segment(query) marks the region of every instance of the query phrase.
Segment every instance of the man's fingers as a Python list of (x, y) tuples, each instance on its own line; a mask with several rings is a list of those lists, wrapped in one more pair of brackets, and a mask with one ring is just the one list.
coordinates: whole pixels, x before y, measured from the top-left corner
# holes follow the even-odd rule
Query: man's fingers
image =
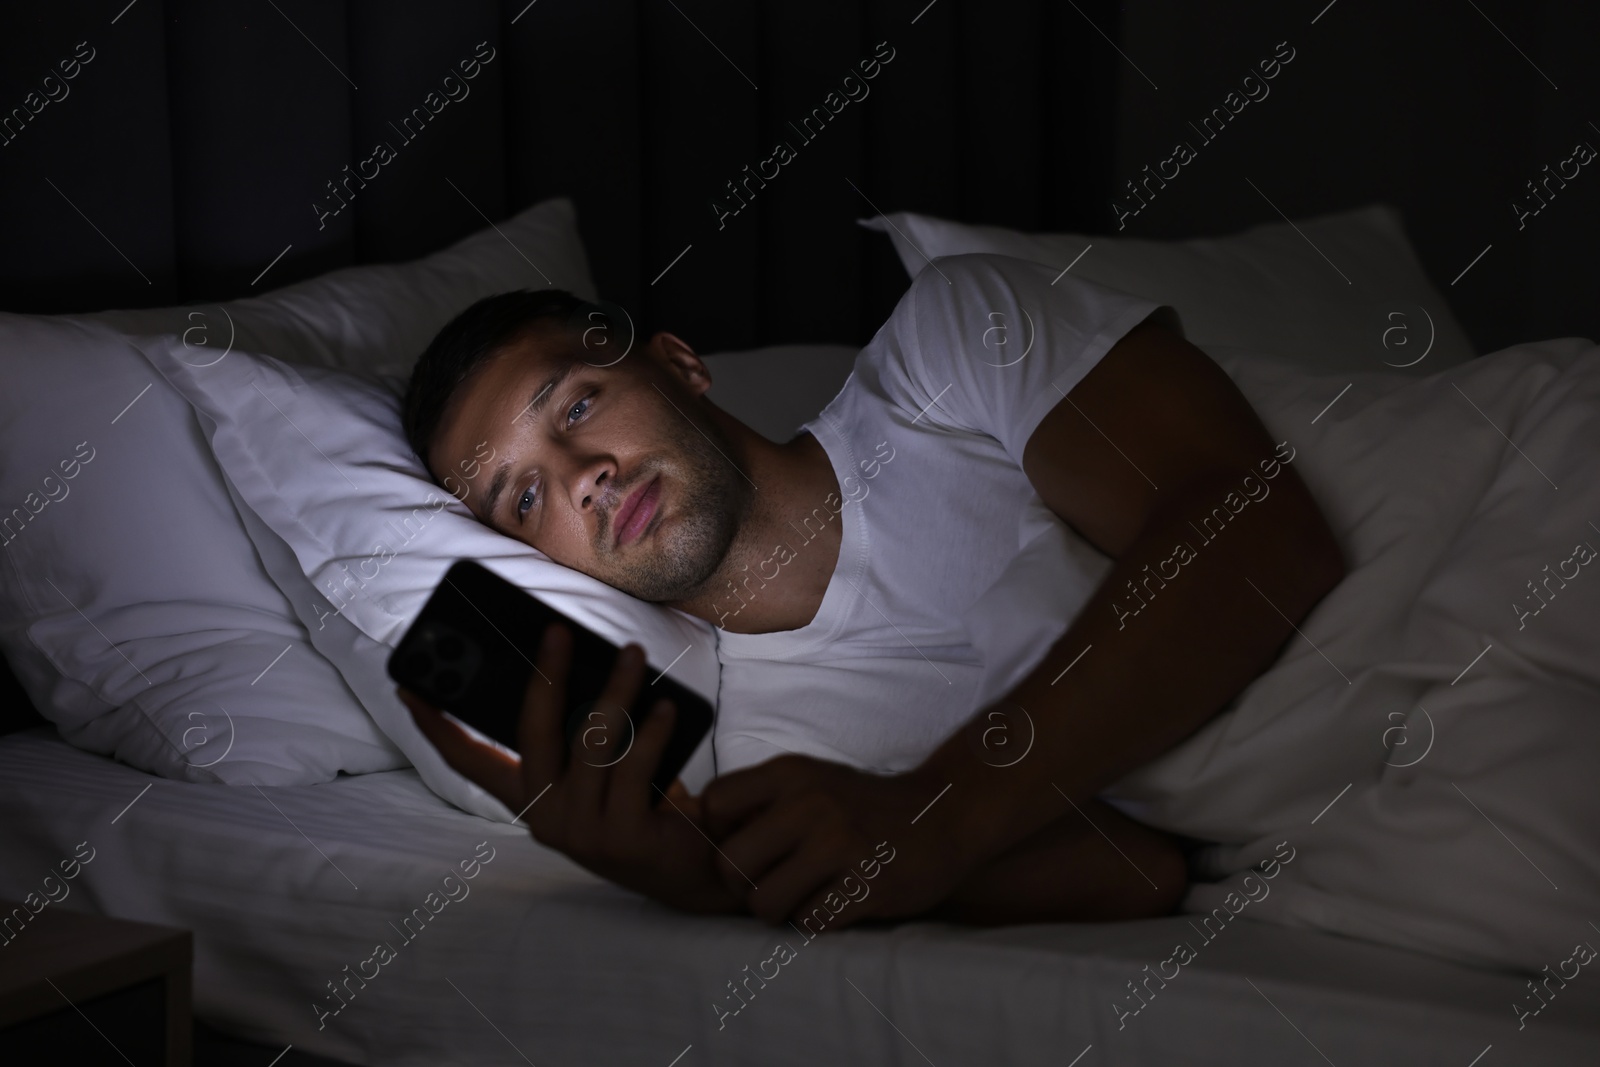
[(675, 778), (661, 797), (669, 800), (698, 824), (703, 824), (702, 797), (690, 793), (680, 778)]
[(600, 701), (615, 704), (625, 708), (631, 707), (639, 691), (644, 674), (646, 659), (644, 651), (639, 644), (630, 643), (620, 650), (607, 683), (599, 697)]
[(720, 853), (718, 866), (726, 884), (748, 886), (747, 878), (764, 887), (768, 872), (779, 866), (805, 840), (813, 821), (812, 811), (797, 803), (780, 803), (769, 808), (738, 829), (734, 834), (719, 842)]
[[(819, 908), (824, 915), (832, 915), (827, 928), (833, 930), (843, 929), (861, 920), (873, 918), (876, 905), (864, 904), (871, 894), (868, 883), (858, 876), (849, 873), (823, 881), (796, 909), (791, 916), (796, 922), (815, 917)], [(834, 897), (833, 902), (838, 911), (826, 904), (831, 893)]]
[(680, 779), (675, 779), (664, 793), (656, 791), (652, 784), (651, 790), (655, 800), (655, 805), (659, 810), (674, 812), (687, 819), (704, 833), (705, 833), (702, 799), (699, 795), (690, 794)]
[[(831, 850), (820, 844), (813, 844), (792, 853), (774, 868), (757, 877), (758, 888), (747, 896), (747, 905), (754, 914), (770, 922), (777, 922), (789, 918), (802, 919), (811, 914), (809, 910), (799, 915), (800, 908), (815, 895), (826, 896), (831, 884), (838, 881), (838, 868)], [(833, 910), (824, 906), (824, 914), (831, 918)]]
[(550, 624), (542, 636), (536, 658), (535, 669), (526, 687), (518, 734), (524, 786), (530, 798), (561, 777), (565, 745), (563, 735), (566, 683), (571, 657), (572, 640), (569, 630), (558, 624)]
[(707, 830), (715, 838), (720, 839), (730, 834), (757, 812), (770, 804), (785, 791), (788, 785), (788, 775), (785, 769), (789, 757), (781, 756), (758, 765), (731, 772), (716, 778), (706, 785), (702, 793)]
[[(652, 780), (672, 732), (676, 719), (675, 708), (669, 700), (659, 700), (653, 707), (638, 730), (631, 749), (624, 755), (613, 769), (605, 800), (607, 815), (611, 818), (644, 815), (654, 808), (660, 798), (652, 787)], [(678, 780), (672, 784), (687, 800), (687, 793)]]
[(523, 804), (520, 762), (502, 750), (476, 739), (460, 725), (406, 689), (398, 688), (396, 692), (409, 709), (419, 729), (451, 768), (478, 784), (515, 812)]
[(612, 768), (621, 761), (636, 742), (635, 727), (629, 711), (643, 675), (645, 655), (638, 645), (628, 645), (619, 652), (609, 680), (592, 707), (584, 711), (573, 739), (564, 786), (574, 810), (598, 817), (602, 812)]

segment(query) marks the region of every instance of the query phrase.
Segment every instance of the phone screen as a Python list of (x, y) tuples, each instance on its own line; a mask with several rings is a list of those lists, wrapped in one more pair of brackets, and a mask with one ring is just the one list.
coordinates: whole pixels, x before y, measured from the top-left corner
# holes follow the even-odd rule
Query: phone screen
[[(611, 673), (619, 648), (553, 609), (525, 591), (469, 559), (453, 563), (388, 660), (388, 671), (393, 680), (515, 752), (525, 691), (536, 670), (536, 650), (549, 623), (561, 621), (573, 635), (573, 657), (567, 680), (566, 740), (569, 755), (574, 737), (602, 720), (592, 716)], [(666, 791), (712, 725), (713, 712), (709, 702), (664, 674), (663, 665), (647, 665), (645, 679), (622, 728), (626, 733), (606, 758), (608, 765), (625, 759), (650, 708), (661, 699), (670, 700), (678, 709), (674, 731), (653, 778), (657, 790)]]

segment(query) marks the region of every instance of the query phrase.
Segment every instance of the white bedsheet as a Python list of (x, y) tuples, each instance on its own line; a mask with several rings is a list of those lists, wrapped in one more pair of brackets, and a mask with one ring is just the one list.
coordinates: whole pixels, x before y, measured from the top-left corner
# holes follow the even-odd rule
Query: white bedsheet
[[(409, 769), (266, 791), (156, 779), (68, 746), (41, 729), (0, 740), (0, 896), (19, 899), (84, 840), (96, 851), (60, 905), (195, 929), (197, 1013), (254, 1039), (357, 1062), (380, 1064), (653, 1065), (757, 1064), (1118, 1065), (1323, 1063), (1463, 1067), (1492, 1044), (1492, 1063), (1590, 1064), (1600, 1037), (1600, 974), (1580, 974), (1519, 1032), (1511, 1005), (1525, 995), (1522, 976), (1471, 969), (1327, 934), (1255, 923), (1241, 915), (1120, 1029), (1112, 1004), (1184, 939), (1200, 943), (1184, 917), (1125, 924), (1035, 926), (983, 931), (926, 923), (823, 935), (813, 942), (750, 920), (682, 916), (601, 882), (511, 827), (466, 814), (437, 799)], [(395, 946), (395, 957), (320, 1031), (314, 1009), (326, 982), (371, 956), (379, 940)], [(408, 944), (394, 928), (458, 863), (493, 849), (472, 880)], [(722, 1030), (712, 1006), (784, 938), (797, 954)]]
[[(1600, 346), (1576, 337), (1511, 347), (1420, 381), (1386, 374), (1320, 379), (1258, 365), (1229, 367), (1275, 436), (1297, 448), (1293, 466), (1306, 479), (1346, 549), (1350, 574), (1300, 625), (1275, 664), (1197, 735), (1119, 783), (1113, 792), (1134, 815), (1156, 826), (1235, 845), (1208, 857), (1217, 873), (1239, 872), (1287, 839), (1299, 852), (1258, 912), (1260, 918), (1338, 932), (1484, 965), (1556, 970), (1579, 941), (1600, 941), (1600, 599)], [(1220, 888), (1192, 889), (1186, 911), (1221, 904)]]

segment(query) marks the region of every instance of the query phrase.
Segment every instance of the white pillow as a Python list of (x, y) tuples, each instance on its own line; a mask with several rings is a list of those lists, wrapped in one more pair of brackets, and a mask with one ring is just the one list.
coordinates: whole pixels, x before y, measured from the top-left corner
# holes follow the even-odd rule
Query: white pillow
[(267, 526), (230, 483), (234, 503), (261, 556), (262, 562), (289, 599), (312, 636), (317, 651), (335, 665), (372, 719), (387, 736), (394, 738), (426, 784), (441, 796), (464, 811), (497, 821), (513, 822), (513, 813), (488, 792), (452, 770), (416, 728), (408, 710), (395, 698), (393, 682), (387, 677), (386, 665), (390, 647), (368, 638), (344, 615), (328, 617), (324, 609), (325, 601), (305, 577), (290, 546)]
[(1269, 358), (1319, 375), (1386, 370), (1426, 375), (1475, 358), (1476, 353), (1442, 295), (1425, 275), (1393, 206), (1374, 204), (1360, 209), (1287, 223), (1265, 223), (1231, 236), (1174, 241), (1073, 234), (1027, 234), (1000, 228), (969, 225), (909, 212), (858, 220), (862, 226), (888, 234), (906, 271), (914, 278), (932, 258), (970, 252), (994, 252), (1037, 261), (1120, 290), (1174, 306), (1181, 316), (1187, 338), (1220, 362), (1239, 356)]
[[(286, 544), (318, 595), (312, 605), (297, 604), (318, 649), (335, 662), (389, 737), (412, 759), (431, 788), (463, 809), (506, 818), (503, 808), (446, 768), (414, 725), (383, 674), (383, 661), (455, 559), (473, 558), (577, 621), (619, 644), (631, 640), (643, 645), (650, 663), (715, 703), (719, 677), (714, 631), (708, 622), (637, 600), (589, 576), (552, 562), (541, 553), (478, 522), (459, 500), (433, 484), (404, 437), (399, 416), (400, 399), (385, 385), (321, 368), (296, 368), (269, 356), (239, 351), (208, 367), (194, 367), (180, 338), (140, 338), (137, 346), (199, 413), (214, 454), (247, 507)], [(265, 546), (262, 556), (271, 570), (273, 550)], [(364, 641), (336, 624), (347, 621)]]
[(278, 587), (262, 568), (189, 405), (119, 336), (101, 327), (23, 316), (0, 317), (0, 543), (0, 645), (35, 706), (73, 744), (166, 777), (233, 784), (289, 785), (329, 781), (340, 772), (358, 773), (404, 767), (404, 759), (364, 712), (333, 667), (316, 652)]
[(558, 197), (535, 204), (510, 219), (476, 232), (438, 253), (407, 263), (347, 267), (258, 296), (216, 305), (103, 312), (82, 317), (131, 335), (180, 334), (191, 348), (187, 361), (202, 365), (232, 347), (271, 352), (286, 360), (374, 375), (404, 375), (436, 333), (459, 312), (483, 297), (519, 288), (564, 288), (587, 300), (597, 299), (571, 201)]
[[(199, 368), (224, 359), (234, 347), (266, 346), (292, 359), (383, 377), (402, 375), (442, 324), (482, 296), (517, 288), (555, 285), (592, 299), (595, 292), (569, 200), (539, 203), (434, 255), (410, 263), (352, 267), (229, 304), (110, 312), (61, 318), (0, 317), (0, 365), (8, 387), (0, 402), (0, 510), (29, 540), (7, 530), (0, 574), (0, 645), (34, 704), (74, 743), (157, 773), (208, 781), (290, 784), (329, 780), (337, 773), (389, 769), (405, 763), (339, 677), (309, 646), (304, 626), (262, 565), (188, 405), (114, 331), (181, 334), (182, 359)], [(89, 487), (97, 503), (93, 516), (66, 498)], [(73, 454), (79, 441), (93, 458), (87, 466)]]

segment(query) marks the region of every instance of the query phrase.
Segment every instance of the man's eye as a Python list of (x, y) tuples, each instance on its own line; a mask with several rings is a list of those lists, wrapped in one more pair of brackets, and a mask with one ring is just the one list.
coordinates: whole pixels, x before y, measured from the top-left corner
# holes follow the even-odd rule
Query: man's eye
[(570, 425), (574, 422), (583, 417), (591, 403), (591, 398), (585, 397), (576, 402), (569, 408), (568, 415), (568, 424)]
[(537, 499), (534, 486), (530, 486), (522, 495), (518, 500), (516, 512), (519, 520), (521, 520), (529, 508), (531, 508)]

